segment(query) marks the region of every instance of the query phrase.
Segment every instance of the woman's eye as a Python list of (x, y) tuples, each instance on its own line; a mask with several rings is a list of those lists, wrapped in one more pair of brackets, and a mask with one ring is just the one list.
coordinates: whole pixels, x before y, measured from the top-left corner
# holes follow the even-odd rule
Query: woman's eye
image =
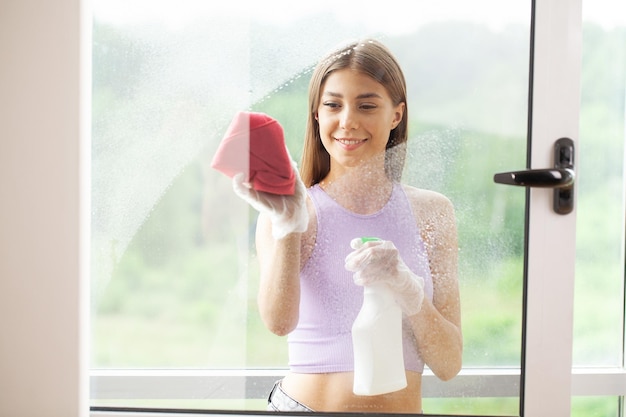
[(324, 106), (332, 109), (339, 108), (340, 106), (338, 103), (334, 102), (324, 102), (323, 104)]
[(367, 104), (362, 104), (360, 107), (364, 110), (372, 110), (376, 108), (376, 105), (374, 104), (365, 103)]

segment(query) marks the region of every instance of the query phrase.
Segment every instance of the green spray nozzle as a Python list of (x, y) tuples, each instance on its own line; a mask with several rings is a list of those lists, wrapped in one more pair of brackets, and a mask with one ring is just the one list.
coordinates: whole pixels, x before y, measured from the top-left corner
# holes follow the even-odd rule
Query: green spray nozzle
[(375, 237), (361, 237), (361, 242), (364, 243), (372, 241), (376, 241), (380, 240), (379, 238)]

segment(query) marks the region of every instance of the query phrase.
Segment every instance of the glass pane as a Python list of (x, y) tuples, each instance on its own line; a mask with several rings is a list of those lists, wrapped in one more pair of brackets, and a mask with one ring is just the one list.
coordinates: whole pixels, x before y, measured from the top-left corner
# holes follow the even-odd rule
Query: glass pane
[[(230, 180), (208, 166), (234, 114), (242, 110), (265, 112), (282, 123), (291, 155), (299, 161), (307, 113), (307, 88), (313, 65), (328, 51), (354, 38), (377, 37), (392, 50), (403, 68), (408, 83), (409, 143), (403, 182), (447, 195), (455, 206), (459, 239), (459, 272), (464, 340), (464, 368), (520, 367), (523, 263), (524, 192), (492, 183), (493, 173), (525, 167), (526, 156), (530, 1), (416, 2), (412, 13), (401, 13), (395, 8), (374, 8), (380, 2), (317, 2), (313, 4), (286, 2), (125, 1), (95, 0), (93, 41), (92, 254), (93, 313), (92, 365), (93, 369), (184, 368), (257, 370), (287, 368), (286, 339), (271, 334), (262, 324), (256, 306), (258, 268), (253, 241), (256, 213), (233, 194)], [(486, 399), (479, 404), (493, 404), (491, 414), (518, 415), (519, 399)], [(437, 413), (455, 413), (467, 400), (460, 398), (431, 403)], [(219, 408), (241, 408), (241, 401), (234, 400)], [(240, 399), (246, 398), (246, 387), (241, 386)]]
[(519, 398), (502, 397), (494, 398), (487, 397), (475, 398), (469, 398), (459, 399), (425, 399), (424, 404), (425, 409), (429, 410), (428, 414), (451, 413), (455, 415), (504, 416), (517, 415), (519, 407)]
[(624, 415), (619, 411), (623, 409), (622, 404), (622, 400), (618, 397), (572, 397), (572, 417), (620, 417)]
[(624, 327), (624, 243), (625, 183), (624, 179), (626, 70), (626, 8), (622, 2), (583, 1), (583, 34), (582, 91), (579, 147), (578, 152), (578, 181), (576, 282), (573, 357), (575, 366), (619, 366), (623, 365)]

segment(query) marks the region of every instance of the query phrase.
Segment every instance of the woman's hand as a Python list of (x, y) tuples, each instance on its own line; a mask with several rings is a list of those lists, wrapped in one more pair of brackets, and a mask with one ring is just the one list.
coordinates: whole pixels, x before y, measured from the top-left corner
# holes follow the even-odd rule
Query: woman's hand
[(295, 194), (291, 195), (281, 195), (258, 191), (254, 190), (250, 184), (244, 181), (245, 175), (242, 173), (238, 174), (233, 177), (233, 188), (236, 194), (247, 202), (255, 209), (260, 212), (268, 215), (272, 224), (272, 235), (276, 240), (284, 238), (288, 234), (296, 232), (305, 232), (308, 226), (308, 213), (306, 205), (306, 189), (297, 170), (295, 162), (292, 161), (292, 165), (296, 178)]
[(355, 250), (346, 257), (345, 266), (347, 270), (354, 272), (353, 279), (357, 285), (366, 286), (375, 283), (385, 283), (394, 294), (396, 301), (406, 315), (410, 316), (418, 313), (421, 309), (424, 296), (424, 280), (409, 269), (401, 258), (397, 249), (392, 241), (377, 240), (364, 243), (359, 237), (351, 242), (351, 247)]

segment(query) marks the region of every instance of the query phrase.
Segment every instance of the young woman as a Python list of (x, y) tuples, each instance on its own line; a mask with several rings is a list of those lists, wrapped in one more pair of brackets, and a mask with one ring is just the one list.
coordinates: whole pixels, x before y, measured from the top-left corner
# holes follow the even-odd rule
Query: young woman
[[(279, 411), (387, 412), (418, 413), (422, 411), (421, 387), (424, 364), (444, 381), (454, 377), (461, 369), (462, 341), (457, 273), (457, 242), (455, 217), (451, 202), (441, 194), (404, 185), (399, 182), (404, 163), (408, 123), (405, 79), (398, 63), (386, 47), (373, 39), (352, 44), (331, 54), (320, 62), (313, 73), (309, 89), (309, 111), (304, 150), (295, 195), (281, 196), (254, 191), (237, 175), (234, 180), (234, 190), (260, 212), (256, 236), (261, 275), (258, 303), (260, 314), (267, 327), (277, 335), (288, 335), (290, 372), (273, 387), (267, 409)], [(403, 311), (403, 351), (408, 386), (400, 391), (374, 396), (361, 396), (353, 394), (353, 365), (351, 327), (363, 301), (363, 286), (378, 281), (387, 283)], [(364, 243), (353, 240), (362, 236), (376, 236), (381, 240)]]

